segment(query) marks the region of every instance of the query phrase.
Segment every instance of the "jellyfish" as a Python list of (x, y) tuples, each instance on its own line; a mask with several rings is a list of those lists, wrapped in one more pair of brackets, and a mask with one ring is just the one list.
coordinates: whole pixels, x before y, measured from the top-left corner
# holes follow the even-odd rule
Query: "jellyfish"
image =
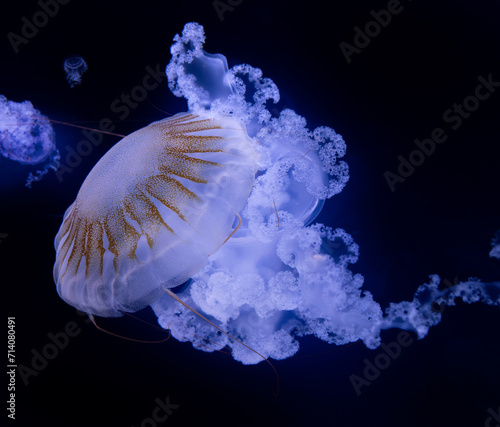
[[(242, 121), (259, 154), (258, 171), (252, 190), (242, 211), (242, 225), (177, 294), (190, 307), (216, 321), (218, 326), (265, 357), (279, 360), (293, 356), (299, 349), (299, 337), (311, 334), (328, 343), (340, 345), (362, 340), (367, 347), (374, 349), (381, 344), (380, 334), (383, 329), (400, 328), (414, 331), (422, 339), (432, 325), (439, 323), (442, 314), (435, 310), (436, 304), (453, 305), (457, 296), (470, 303), (480, 301), (486, 304), (499, 305), (500, 283), (482, 283), (476, 278), (441, 291), (439, 276), (432, 275), (429, 282), (417, 289), (413, 300), (390, 304), (385, 313), (370, 292), (362, 289), (364, 279), (362, 275), (351, 273), (350, 266), (358, 260), (359, 248), (350, 234), (341, 228), (334, 229), (314, 222), (325, 201), (343, 190), (349, 178), (349, 168), (342, 159), (346, 151), (345, 141), (332, 128), (322, 126), (309, 131), (305, 118), (287, 108), (274, 118), (269, 103), (279, 101), (279, 89), (270, 79), (263, 77), (262, 71), (249, 65), (236, 65), (229, 70), (224, 56), (206, 53), (203, 49), (205, 38), (203, 27), (191, 22), (175, 37), (171, 50), (172, 58), (166, 70), (170, 88), (175, 95), (186, 99), (189, 110), (234, 115)], [(151, 305), (161, 326), (170, 329), (171, 335), (180, 341), (191, 342), (196, 349), (211, 351), (227, 346), (231, 348), (233, 358), (245, 364), (259, 363), (263, 359), (226, 335), (221, 334), (190, 310), (165, 295)]]
[(314, 222), (326, 201), (342, 191), (349, 179), (349, 167), (343, 159), (347, 146), (340, 135), (326, 125), (309, 130), (306, 119), (290, 109), (271, 114), (270, 104), (280, 101), (278, 86), (259, 69), (243, 63), (229, 68), (225, 56), (204, 52), (205, 33), (202, 25), (188, 22), (171, 47), (172, 58), (166, 69), (170, 91), (187, 100), (188, 111), (153, 123), (124, 138), (98, 162), (81, 187), (74, 203), (67, 209), (55, 240), (56, 256), (54, 277), (59, 295), (71, 305), (90, 314), (116, 317), (151, 305), (161, 326), (179, 341), (190, 342), (197, 350), (212, 351), (229, 346), (234, 359), (244, 364), (255, 364), (267, 358), (286, 359), (299, 351), (299, 338), (308, 334), (336, 345), (362, 340), (371, 349), (380, 345), (380, 331), (394, 327), (412, 330), (422, 339), (429, 328), (439, 322), (441, 314), (433, 309), (435, 303), (452, 305), (457, 295), (466, 301), (499, 305), (500, 283), (483, 283), (472, 279), (449, 289), (440, 290), (438, 275), (417, 290), (414, 300), (391, 304), (384, 313), (370, 292), (362, 289), (364, 278), (349, 269), (358, 260), (359, 248), (347, 231)]
[(30, 189), (32, 182), (41, 180), (44, 175), (51, 169), (55, 171), (59, 166), (60, 155), (55, 143), (55, 134), (49, 119), (36, 110), (29, 101), (17, 103), (9, 100), (4, 96), (0, 94), (0, 153), (5, 157), (25, 165), (33, 165), (46, 162), (43, 168), (34, 174), (30, 172), (25, 185)]
[(498, 230), (495, 234), (491, 241), (491, 244), (492, 248), (489, 254), (491, 256), (489, 257), (494, 257), (500, 259), (500, 230)]
[(82, 75), (87, 69), (87, 63), (82, 57), (78, 56), (71, 56), (66, 58), (63, 65), (66, 75), (67, 80), (71, 87), (81, 83)]

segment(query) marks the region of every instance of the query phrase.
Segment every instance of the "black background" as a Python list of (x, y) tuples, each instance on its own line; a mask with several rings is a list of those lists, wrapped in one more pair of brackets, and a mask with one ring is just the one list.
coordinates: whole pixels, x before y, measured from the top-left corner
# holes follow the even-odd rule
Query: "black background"
[[(307, 118), (310, 127), (329, 125), (345, 137), (351, 178), (344, 191), (327, 202), (317, 221), (346, 229), (360, 246), (360, 261), (351, 268), (365, 277), (365, 287), (384, 308), (391, 302), (411, 299), (417, 287), (435, 273), (452, 283), (474, 276), (490, 281), (500, 278), (500, 261), (488, 257), (492, 235), (500, 228), (499, 197), (499, 89), (454, 131), (442, 118), (445, 111), (474, 93), (480, 75), (500, 82), (498, 21), (500, 2), (493, 0), (402, 1), (403, 11), (348, 63), (338, 45), (353, 42), (355, 26), (363, 27), (371, 19), (370, 12), (387, 8), (386, 1), (301, 2), (244, 0), (219, 17), (212, 1), (123, 1), (70, 0), (15, 54), (6, 34), (21, 33), (23, 16), (30, 20), (41, 7), (34, 1), (4, 2), (0, 9), (0, 93), (15, 101), (30, 100), (39, 111), (53, 119), (95, 127), (105, 117), (112, 119), (117, 133), (126, 134), (156, 120), (186, 109), (185, 101), (172, 96), (165, 80), (122, 121), (109, 107), (113, 101), (142, 83), (146, 66), (167, 65), (172, 38), (191, 20), (205, 26), (207, 52), (225, 54), (230, 66), (245, 62), (259, 68), (279, 86), (282, 97), (279, 108), (288, 107)], [(26, 386), (18, 373), (16, 394), (17, 418), (11, 423), (4, 411), (0, 424), (24, 426), (148, 426), (158, 398), (180, 405), (162, 425), (276, 426), (285, 425), (483, 426), (500, 405), (500, 310), (494, 307), (463, 305), (444, 310), (442, 322), (422, 341), (414, 341), (357, 397), (349, 378), (353, 374), (362, 376), (366, 359), (373, 362), (382, 349), (371, 351), (361, 343), (336, 348), (311, 337), (300, 340), (301, 351), (290, 359), (273, 362), (280, 376), (280, 395), (274, 398), (275, 378), (267, 365), (243, 366), (224, 353), (203, 353), (173, 339), (163, 344), (134, 343), (99, 332), (59, 298), (52, 279), (53, 241), (65, 209), (71, 204), (88, 171), (119, 138), (108, 136), (60, 182), (52, 172), (30, 190), (23, 185), (30, 168), (0, 157), (0, 232), (9, 235), (1, 240), (0, 253), (3, 315), (17, 318), (17, 362), (30, 368), (34, 351), (42, 351), (50, 341), (48, 334), (63, 331), (70, 321), (77, 323), (79, 333), (35, 376), (29, 376)], [(382, 175), (388, 170), (396, 172), (399, 155), (407, 156), (415, 147), (414, 138), (428, 138), (436, 126), (445, 129), (449, 138), (392, 193)], [(129, 336), (150, 340), (164, 338), (166, 334), (128, 318), (102, 321), (104, 327)], [(82, 55), (89, 65), (80, 86), (68, 87), (61, 62), (72, 54)], [(84, 138), (80, 130), (55, 124), (56, 142), (63, 157)], [(399, 331), (385, 331), (381, 337), (387, 345), (397, 338)], [(154, 324), (156, 316), (146, 309), (138, 315)]]

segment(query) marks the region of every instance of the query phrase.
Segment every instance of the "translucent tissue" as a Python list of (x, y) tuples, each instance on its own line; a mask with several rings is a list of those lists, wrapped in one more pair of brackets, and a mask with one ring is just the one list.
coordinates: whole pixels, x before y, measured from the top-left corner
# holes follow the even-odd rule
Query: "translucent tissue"
[[(391, 304), (385, 314), (369, 292), (362, 290), (363, 277), (350, 271), (349, 266), (358, 260), (358, 246), (346, 231), (312, 223), (326, 200), (342, 191), (349, 178), (348, 165), (341, 160), (347, 150), (343, 138), (330, 128), (322, 126), (310, 131), (304, 118), (287, 108), (274, 118), (267, 104), (279, 102), (279, 90), (272, 80), (264, 77), (261, 70), (246, 64), (237, 65), (229, 69), (224, 56), (207, 54), (203, 49), (205, 39), (203, 27), (196, 23), (188, 23), (181, 35), (177, 35), (171, 48), (172, 58), (166, 69), (170, 88), (175, 95), (187, 99), (189, 112), (201, 112), (212, 116), (229, 115), (243, 123), (259, 155), (258, 170), (252, 190), (242, 211), (242, 226), (209, 260), (206, 264), (177, 294), (182, 300), (232, 336), (243, 342), (267, 358), (282, 359), (295, 355), (299, 348), (298, 337), (312, 334), (326, 342), (339, 345), (361, 340), (371, 349), (380, 345), (380, 330), (396, 327), (415, 331), (419, 337), (425, 336), (429, 327), (439, 322), (441, 314), (435, 310), (435, 303), (453, 305), (455, 297), (461, 297), (467, 302), (481, 301), (493, 305), (499, 305), (499, 283), (483, 284), (477, 281), (469, 281), (443, 291), (438, 290), (439, 278), (431, 275), (431, 282), (419, 288), (413, 301)], [(254, 364), (263, 360), (258, 355), (230, 339), (167, 294), (152, 305), (161, 326), (170, 329), (176, 340), (193, 342), (194, 347), (206, 351), (213, 351), (227, 345), (231, 347), (233, 357), (245, 364)]]
[(25, 185), (30, 188), (33, 181), (38, 181), (51, 169), (56, 170), (59, 166), (60, 155), (55, 144), (55, 134), (48, 118), (44, 116), (28, 101), (17, 103), (9, 100), (4, 96), (0, 94), (0, 154), (7, 158), (25, 165), (33, 165), (46, 162), (43, 168), (34, 174), (30, 172)]

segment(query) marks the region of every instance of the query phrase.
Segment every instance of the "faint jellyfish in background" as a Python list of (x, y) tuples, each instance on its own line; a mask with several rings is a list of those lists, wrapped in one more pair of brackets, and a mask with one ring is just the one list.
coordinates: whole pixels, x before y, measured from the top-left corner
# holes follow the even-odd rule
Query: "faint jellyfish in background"
[(66, 77), (71, 87), (81, 83), (82, 75), (88, 69), (86, 61), (82, 57), (78, 56), (69, 56), (64, 62), (64, 69), (66, 73)]
[(500, 230), (498, 230), (492, 239), (491, 244), (492, 248), (489, 254), (491, 256), (489, 257), (494, 257), (500, 259)]
[(25, 165), (33, 165), (47, 162), (42, 169), (37, 171), (33, 175), (30, 171), (26, 184), (29, 189), (33, 181), (39, 181), (50, 169), (57, 170), (59, 166), (60, 155), (55, 145), (55, 134), (49, 119), (34, 108), (30, 101), (26, 101), (18, 103), (9, 100), (0, 94), (0, 154), (7, 158)]

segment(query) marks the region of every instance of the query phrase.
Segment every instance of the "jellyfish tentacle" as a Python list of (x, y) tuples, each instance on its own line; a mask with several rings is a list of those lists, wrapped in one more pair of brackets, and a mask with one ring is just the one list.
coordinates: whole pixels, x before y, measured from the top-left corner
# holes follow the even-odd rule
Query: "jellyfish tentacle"
[(238, 230), (241, 227), (242, 221), (240, 214), (237, 212), (234, 214), (237, 216), (238, 220), (238, 224), (235, 228), (222, 244), (221, 246), (227, 242)]
[(277, 227), (279, 230), (280, 224), (280, 220), (274, 197), (273, 198), (273, 203), (276, 215), (277, 221)]
[(167, 329), (168, 333), (168, 337), (164, 339), (160, 340), (151, 341), (147, 340), (142, 340), (128, 337), (118, 334), (115, 333), (105, 329), (98, 325), (93, 314), (89, 313), (87, 313), (88, 316), (91, 321), (98, 330), (105, 333), (118, 338), (133, 342), (149, 344), (156, 344), (163, 343), (167, 341), (171, 338), (170, 331), (171, 330)]
[(277, 386), (276, 397), (279, 393), (279, 376), (277, 370), (269, 360), (261, 354), (249, 346), (229, 334), (212, 322), (200, 313), (191, 307), (182, 300), (174, 293), (169, 289), (165, 287), (163, 290), (174, 299), (179, 303), (185, 307), (218, 330), (231, 339), (240, 344), (249, 350), (261, 357), (264, 361), (268, 363), (273, 370), (277, 380)]
[(42, 116), (38, 118), (41, 120), (45, 120), (50, 122), (64, 125), (81, 129), (88, 130), (92, 131), (109, 135), (116, 136), (123, 138), (127, 136), (125, 135), (120, 134), (93, 128), (80, 125), (76, 125), (76, 124), (63, 121), (60, 121)]

